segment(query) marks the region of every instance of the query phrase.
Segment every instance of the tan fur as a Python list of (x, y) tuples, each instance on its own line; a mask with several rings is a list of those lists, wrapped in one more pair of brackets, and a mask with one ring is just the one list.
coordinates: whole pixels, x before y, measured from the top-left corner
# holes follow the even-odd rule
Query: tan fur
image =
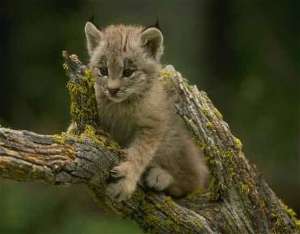
[[(174, 196), (182, 196), (196, 189), (205, 185), (208, 173), (207, 168), (203, 160), (202, 152), (196, 147), (175, 111), (172, 101), (164, 90), (163, 83), (158, 79), (161, 66), (159, 60), (163, 50), (163, 38), (161, 32), (155, 28), (144, 29), (138, 26), (112, 25), (100, 31), (89, 22), (85, 28), (90, 59), (90, 67), (97, 78), (95, 85), (95, 89), (99, 115), (99, 126), (110, 133), (113, 138), (123, 146), (127, 154), (126, 160), (112, 170), (112, 175), (119, 178), (118, 182), (109, 185), (107, 192), (113, 199), (122, 200), (128, 199), (134, 191), (138, 182), (141, 181), (142, 175), (147, 186), (159, 191), (164, 191)], [(130, 68), (135, 72), (129, 77), (125, 77), (124, 70)], [(118, 89), (117, 95), (113, 95), (108, 91), (112, 89)], [(108, 75), (103, 75), (100, 70), (107, 67)]]

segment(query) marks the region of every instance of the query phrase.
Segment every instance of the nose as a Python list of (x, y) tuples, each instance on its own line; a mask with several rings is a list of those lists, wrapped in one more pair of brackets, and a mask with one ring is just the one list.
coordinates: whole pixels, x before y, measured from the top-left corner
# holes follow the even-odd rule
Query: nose
[(118, 79), (108, 79), (107, 87), (108, 91), (110, 94), (111, 95), (113, 96), (117, 94), (120, 89), (120, 80)]
[(118, 88), (109, 88), (108, 90), (111, 95), (113, 96), (117, 94), (120, 89)]

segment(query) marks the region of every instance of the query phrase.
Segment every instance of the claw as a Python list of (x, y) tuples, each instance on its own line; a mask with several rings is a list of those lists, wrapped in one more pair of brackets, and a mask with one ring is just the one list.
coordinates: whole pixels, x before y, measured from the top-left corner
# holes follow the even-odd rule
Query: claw
[(120, 180), (124, 178), (124, 176), (120, 175), (118, 171), (114, 169), (113, 168), (110, 172), (109, 176), (106, 182), (109, 183), (116, 183)]
[(125, 176), (120, 175), (120, 172), (116, 169), (112, 169), (110, 172), (110, 176), (114, 178), (122, 178)]

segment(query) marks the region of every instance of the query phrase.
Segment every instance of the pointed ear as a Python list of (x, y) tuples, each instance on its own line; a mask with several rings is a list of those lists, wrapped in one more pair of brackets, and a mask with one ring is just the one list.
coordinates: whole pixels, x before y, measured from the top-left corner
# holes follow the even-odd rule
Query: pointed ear
[(163, 36), (161, 32), (158, 28), (152, 27), (151, 27), (144, 30), (141, 35), (142, 46), (144, 47), (149, 56), (153, 57), (154, 59), (159, 61), (160, 58), (163, 53)]
[(85, 32), (87, 43), (87, 48), (89, 55), (91, 55), (96, 47), (98, 46), (102, 38), (102, 34), (100, 30), (93, 24), (91, 22), (87, 22), (85, 26)]

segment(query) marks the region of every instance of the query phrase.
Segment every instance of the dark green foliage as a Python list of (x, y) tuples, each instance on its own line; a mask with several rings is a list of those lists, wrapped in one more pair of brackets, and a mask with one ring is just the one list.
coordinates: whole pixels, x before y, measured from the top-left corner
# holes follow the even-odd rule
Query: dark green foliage
[[(91, 15), (95, 15), (95, 21), (100, 27), (111, 23), (153, 24), (158, 16), (165, 38), (166, 49), (163, 62), (172, 64), (187, 77), (208, 93), (229, 123), (236, 136), (241, 138), (247, 155), (258, 167), (269, 180), (277, 193), (281, 197), (295, 210), (300, 213), (299, 195), (300, 178), (299, 173), (300, 101), (300, 45), (299, 17), (300, 4), (297, 0), (281, 1), (221, 1), (196, 0), (184, 1), (108, 1), (77, 0), (71, 1), (15, 1), (3, 0), (0, 7), (0, 55), (1, 73), (0, 98), (1, 102), (0, 115), (0, 124), (15, 128), (34, 130), (43, 133), (58, 133), (65, 130), (69, 123), (69, 98), (66, 87), (67, 79), (62, 68), (61, 50), (66, 49), (77, 53), (82, 58), (87, 58), (83, 29), (85, 22)], [(53, 188), (23, 184), (0, 182), (0, 233), (85, 233), (110, 233), (104, 228), (112, 227), (111, 233), (139, 233), (135, 225), (131, 230), (123, 221), (98, 216), (101, 211), (94, 207), (94, 202), (77, 188)], [(56, 229), (51, 228), (54, 223)]]

